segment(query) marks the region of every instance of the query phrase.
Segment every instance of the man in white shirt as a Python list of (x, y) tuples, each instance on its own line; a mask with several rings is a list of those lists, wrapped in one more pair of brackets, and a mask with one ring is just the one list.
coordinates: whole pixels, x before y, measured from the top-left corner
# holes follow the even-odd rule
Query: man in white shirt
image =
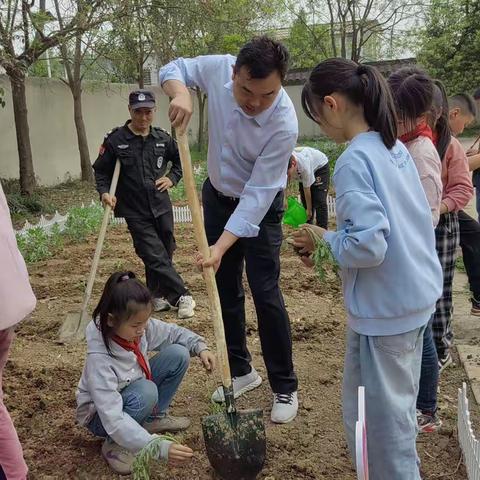
[[(230, 55), (215, 55), (186, 59), (180, 58), (164, 66), (160, 71), (160, 82), (166, 94), (172, 98), (169, 113), (173, 126), (182, 130), (186, 128), (192, 113), (192, 100), (187, 87), (199, 86), (208, 96), (208, 123), (209, 127), (208, 178), (203, 186), (202, 199), (206, 232), (211, 248), (211, 258), (202, 262), (204, 266), (214, 266), (217, 271), (217, 283), (221, 302), (235, 397), (261, 385), (262, 379), (250, 364), (251, 358), (246, 343), (244, 295), (242, 280), (244, 263), (256, 310), (263, 355), (274, 396), (271, 417), (275, 423), (287, 423), (294, 419), (298, 411), (297, 380), (292, 363), (292, 344), (289, 319), (279, 286), (280, 264), (280, 250), (282, 239), (283, 191), (286, 185), (287, 164), (298, 135), (298, 124), (293, 104), (282, 86), (288, 63), (288, 53), (283, 45), (266, 37), (257, 37), (245, 45), (236, 58)], [(223, 401), (223, 390), (217, 389), (212, 397), (216, 401)]]
[(328, 225), (328, 216), (327, 197), (330, 179), (330, 173), (327, 155), (318, 150), (310, 147), (297, 147), (292, 153), (288, 166), (288, 180), (299, 180), (299, 187), (302, 202), (307, 211), (308, 223), (313, 223), (315, 217), (316, 224), (321, 227), (326, 229)]

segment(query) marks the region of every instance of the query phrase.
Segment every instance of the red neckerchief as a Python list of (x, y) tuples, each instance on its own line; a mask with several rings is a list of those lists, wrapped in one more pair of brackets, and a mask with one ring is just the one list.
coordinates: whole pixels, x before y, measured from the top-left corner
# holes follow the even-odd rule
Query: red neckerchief
[(148, 380), (152, 380), (152, 375), (150, 370), (149, 365), (142, 353), (140, 349), (140, 339), (130, 342), (116, 335), (115, 334), (112, 338), (115, 342), (123, 348), (128, 351), (133, 351), (141, 368), (145, 374), (145, 376)]
[(404, 143), (409, 142), (421, 136), (426, 137), (433, 141), (433, 133), (429, 125), (423, 123), (418, 125), (415, 129), (402, 135), (399, 139)]

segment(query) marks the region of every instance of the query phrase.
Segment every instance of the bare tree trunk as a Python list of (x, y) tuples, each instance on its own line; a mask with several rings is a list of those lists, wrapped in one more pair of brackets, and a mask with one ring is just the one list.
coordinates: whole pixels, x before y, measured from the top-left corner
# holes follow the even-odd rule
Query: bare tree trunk
[(80, 82), (75, 82), (74, 88), (72, 90), (74, 109), (74, 118), (76, 129), (81, 168), (81, 181), (93, 182), (93, 174), (88, 145), (86, 130), (83, 118), (82, 105), (82, 90)]
[(139, 47), (138, 68), (138, 80), (139, 88), (142, 89), (144, 88), (144, 75), (143, 68), (145, 60), (144, 50), (143, 45), (141, 32), (139, 32)]
[(348, 11), (350, 15), (350, 25), (352, 38), (351, 39), (351, 60), (358, 62), (360, 61), (361, 47), (362, 46), (358, 47), (358, 30), (356, 14), (355, 3), (349, 0), (348, 5)]
[(347, 30), (345, 18), (343, 17), (341, 21), (340, 31), (341, 49), (341, 57), (343, 58), (347, 58), (346, 41)]
[(327, 0), (328, 8), (329, 8), (330, 22), (330, 36), (332, 51), (332, 56), (335, 57), (337, 56), (337, 48), (335, 34), (335, 27), (336, 19), (334, 15), (334, 11), (333, 6), (331, 0)]
[[(82, 75), (81, 71), (82, 59), (82, 32), (80, 31), (75, 34), (75, 43), (73, 61), (73, 69), (70, 61), (66, 44), (60, 44), (60, 50), (65, 68), (67, 79), (64, 83), (68, 85), (72, 94), (74, 110), (74, 120), (77, 136), (77, 143), (80, 157), (81, 177), (81, 181), (92, 182), (94, 180), (91, 163), (85, 126), (83, 118), (82, 101)], [(56, 2), (57, 17), (59, 21), (61, 28), (63, 28), (63, 21), (58, 6), (58, 2)], [(78, 3), (78, 10), (82, 10), (83, 4)]]
[(16, 132), (19, 161), (20, 185), (22, 195), (32, 195), (36, 185), (29, 131), (28, 116), (25, 85), (25, 74), (21, 69), (10, 69), (6, 70), (10, 80), (12, 91), (12, 99)]
[(138, 65), (138, 84), (140, 89), (144, 89), (144, 78), (143, 65), (143, 61), (141, 60), (139, 60)]
[(85, 125), (83, 120), (82, 101), (82, 75), (81, 71), (82, 57), (82, 35), (79, 31), (76, 36), (75, 41), (75, 49), (73, 78), (69, 77), (69, 82), (71, 89), (74, 102), (74, 120), (76, 128), (81, 169), (81, 180), (93, 183), (94, 178), (91, 164)]

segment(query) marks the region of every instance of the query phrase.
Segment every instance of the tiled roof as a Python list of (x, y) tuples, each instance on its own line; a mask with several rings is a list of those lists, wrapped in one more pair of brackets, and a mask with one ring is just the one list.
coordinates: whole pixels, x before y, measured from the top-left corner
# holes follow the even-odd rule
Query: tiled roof
[[(394, 71), (402, 67), (416, 64), (416, 58), (407, 58), (405, 59), (386, 60), (370, 62), (365, 62), (365, 64), (371, 65), (377, 67), (382, 74), (386, 76), (390, 75)], [(307, 68), (301, 69), (292, 69), (288, 71), (284, 83), (287, 85), (300, 85), (305, 83), (309, 76), (311, 69)]]

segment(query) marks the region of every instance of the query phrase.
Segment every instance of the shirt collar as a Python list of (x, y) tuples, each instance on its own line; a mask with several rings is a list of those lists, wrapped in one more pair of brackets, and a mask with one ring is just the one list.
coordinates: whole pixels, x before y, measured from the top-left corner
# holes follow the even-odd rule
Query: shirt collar
[[(276, 108), (282, 97), (284, 93), (283, 87), (281, 87), (273, 103), (269, 108), (258, 115), (254, 117), (247, 115), (235, 101), (236, 107), (235, 105), (234, 110), (239, 111), (245, 118), (254, 120), (260, 127), (264, 126), (271, 116)], [(233, 81), (231, 80), (223, 85), (224, 87), (231, 92), (233, 98)]]
[[(131, 119), (130, 119), (125, 122), (124, 127), (127, 133), (126, 134), (126, 138), (129, 140), (140, 135), (135, 134), (128, 126), (130, 122), (131, 124)], [(156, 129), (151, 126), (150, 125), (150, 130), (149, 134), (158, 139), (160, 138), (160, 136), (156, 130)]]

